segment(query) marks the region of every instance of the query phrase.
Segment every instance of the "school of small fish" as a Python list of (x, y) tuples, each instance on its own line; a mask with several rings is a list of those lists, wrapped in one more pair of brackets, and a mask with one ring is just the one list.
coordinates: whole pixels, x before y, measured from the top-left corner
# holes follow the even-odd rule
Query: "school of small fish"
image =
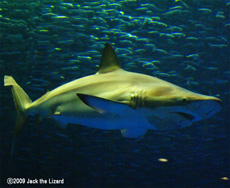
[[(220, 56), (227, 61), (229, 49), (229, 31), (230, 27), (229, 12), (230, 2), (219, 2), (219, 6), (215, 6), (215, 1), (206, 6), (202, 5), (202, 1), (188, 1), (176, 0), (171, 2), (145, 1), (140, 3), (135, 0), (123, 0), (81, 1), (77, 3), (72, 0), (65, 1), (46, 0), (12, 4), (3, 0), (0, 4), (1, 47), (2, 63), (5, 64), (8, 57), (21, 56), (19, 64), (23, 64), (31, 79), (27, 84), (36, 91), (42, 91), (50, 86), (52, 82), (58, 82), (65, 83), (78, 75), (80, 77), (96, 71), (99, 63), (101, 50), (106, 42), (112, 43), (116, 48), (116, 52), (121, 63), (125, 69), (146, 72), (151, 75), (161, 77), (189, 87), (199, 87), (199, 84), (205, 84), (212, 85), (217, 83), (221, 85), (229, 84), (229, 70), (223, 69), (216, 56)], [(208, 80), (197, 81), (194, 77), (200, 69), (212, 77)], [(223, 92), (229, 95), (229, 90)], [(223, 72), (219, 76), (217, 72)], [(212, 94), (221, 95), (216, 92)]]

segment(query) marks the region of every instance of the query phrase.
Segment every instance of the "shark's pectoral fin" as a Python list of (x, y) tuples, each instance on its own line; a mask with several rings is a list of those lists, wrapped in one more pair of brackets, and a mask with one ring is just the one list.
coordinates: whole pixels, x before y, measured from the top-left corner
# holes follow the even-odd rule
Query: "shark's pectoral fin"
[(128, 138), (137, 138), (143, 136), (147, 131), (147, 129), (146, 128), (136, 127), (132, 127), (125, 129), (121, 130), (121, 133), (123, 137)]
[(134, 110), (131, 107), (126, 104), (120, 103), (121, 102), (116, 102), (109, 100), (98, 97), (93, 96), (84, 94), (81, 94), (77, 93), (77, 95), (81, 100), (83, 102), (87, 105), (96, 110), (100, 113), (111, 113), (120, 114), (126, 112), (128, 111), (126, 110)]

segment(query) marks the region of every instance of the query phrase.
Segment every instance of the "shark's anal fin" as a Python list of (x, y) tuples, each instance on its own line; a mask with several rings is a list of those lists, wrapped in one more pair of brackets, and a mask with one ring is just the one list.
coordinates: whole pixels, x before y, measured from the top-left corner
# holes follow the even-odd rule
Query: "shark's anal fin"
[(90, 107), (96, 110), (100, 113), (112, 113), (119, 114), (123, 113), (127, 110), (134, 110), (131, 107), (126, 104), (120, 103), (121, 102), (116, 102), (106, 99), (105, 99), (98, 97), (93, 96), (84, 94), (81, 94), (77, 93), (77, 95), (80, 99), (83, 102)]
[(97, 72), (98, 74), (105, 73), (113, 71), (120, 69), (121, 69), (121, 67), (119, 63), (118, 59), (114, 50), (112, 46), (108, 43), (106, 43), (103, 51), (100, 63), (98, 72)]
[(121, 130), (121, 133), (123, 137), (128, 138), (137, 138), (143, 136), (147, 131), (147, 129), (146, 128), (136, 127), (132, 127), (128, 128)]
[(65, 117), (61, 115), (61, 112), (59, 111), (55, 111), (54, 114), (51, 115), (52, 118), (54, 118), (56, 123), (59, 128), (64, 129), (66, 128), (68, 124), (66, 120), (65, 122)]

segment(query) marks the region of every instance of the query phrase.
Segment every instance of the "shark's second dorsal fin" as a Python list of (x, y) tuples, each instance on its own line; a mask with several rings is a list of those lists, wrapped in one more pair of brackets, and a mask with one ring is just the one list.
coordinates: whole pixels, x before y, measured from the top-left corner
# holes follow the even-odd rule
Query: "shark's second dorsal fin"
[(97, 72), (98, 74), (105, 73), (113, 71), (120, 69), (121, 69), (121, 67), (118, 61), (118, 59), (114, 50), (112, 46), (108, 43), (106, 43), (104, 48), (103, 51), (100, 63), (98, 72)]

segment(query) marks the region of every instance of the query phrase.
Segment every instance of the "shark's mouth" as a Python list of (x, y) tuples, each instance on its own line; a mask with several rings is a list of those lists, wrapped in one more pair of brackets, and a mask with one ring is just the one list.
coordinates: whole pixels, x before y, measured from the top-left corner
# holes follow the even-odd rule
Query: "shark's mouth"
[(192, 115), (187, 113), (181, 112), (174, 112), (177, 114), (181, 116), (183, 116), (181, 117), (190, 121), (192, 121), (196, 118)]
[(198, 121), (209, 118), (210, 117), (217, 113), (221, 108), (221, 103), (217, 101), (211, 100), (206, 100), (202, 101), (196, 101), (179, 108), (173, 112), (171, 112), (179, 116), (185, 120), (193, 122)]
[(221, 103), (217, 101), (211, 100), (206, 100), (204, 101), (195, 101), (183, 106), (165, 107), (161, 107), (156, 110), (154, 114), (155, 115), (147, 116), (147, 118), (149, 123), (157, 130), (167, 130), (180, 128), (189, 126), (194, 122), (209, 118), (211, 116), (217, 113), (221, 108)]
[(210, 100), (205, 100), (203, 101), (196, 101), (189, 104), (185, 106), (184, 105), (185, 112), (179, 112), (179, 114), (183, 116), (183, 117), (192, 121), (196, 121), (209, 118), (215, 114), (220, 111), (221, 107), (222, 104), (218, 101)]

